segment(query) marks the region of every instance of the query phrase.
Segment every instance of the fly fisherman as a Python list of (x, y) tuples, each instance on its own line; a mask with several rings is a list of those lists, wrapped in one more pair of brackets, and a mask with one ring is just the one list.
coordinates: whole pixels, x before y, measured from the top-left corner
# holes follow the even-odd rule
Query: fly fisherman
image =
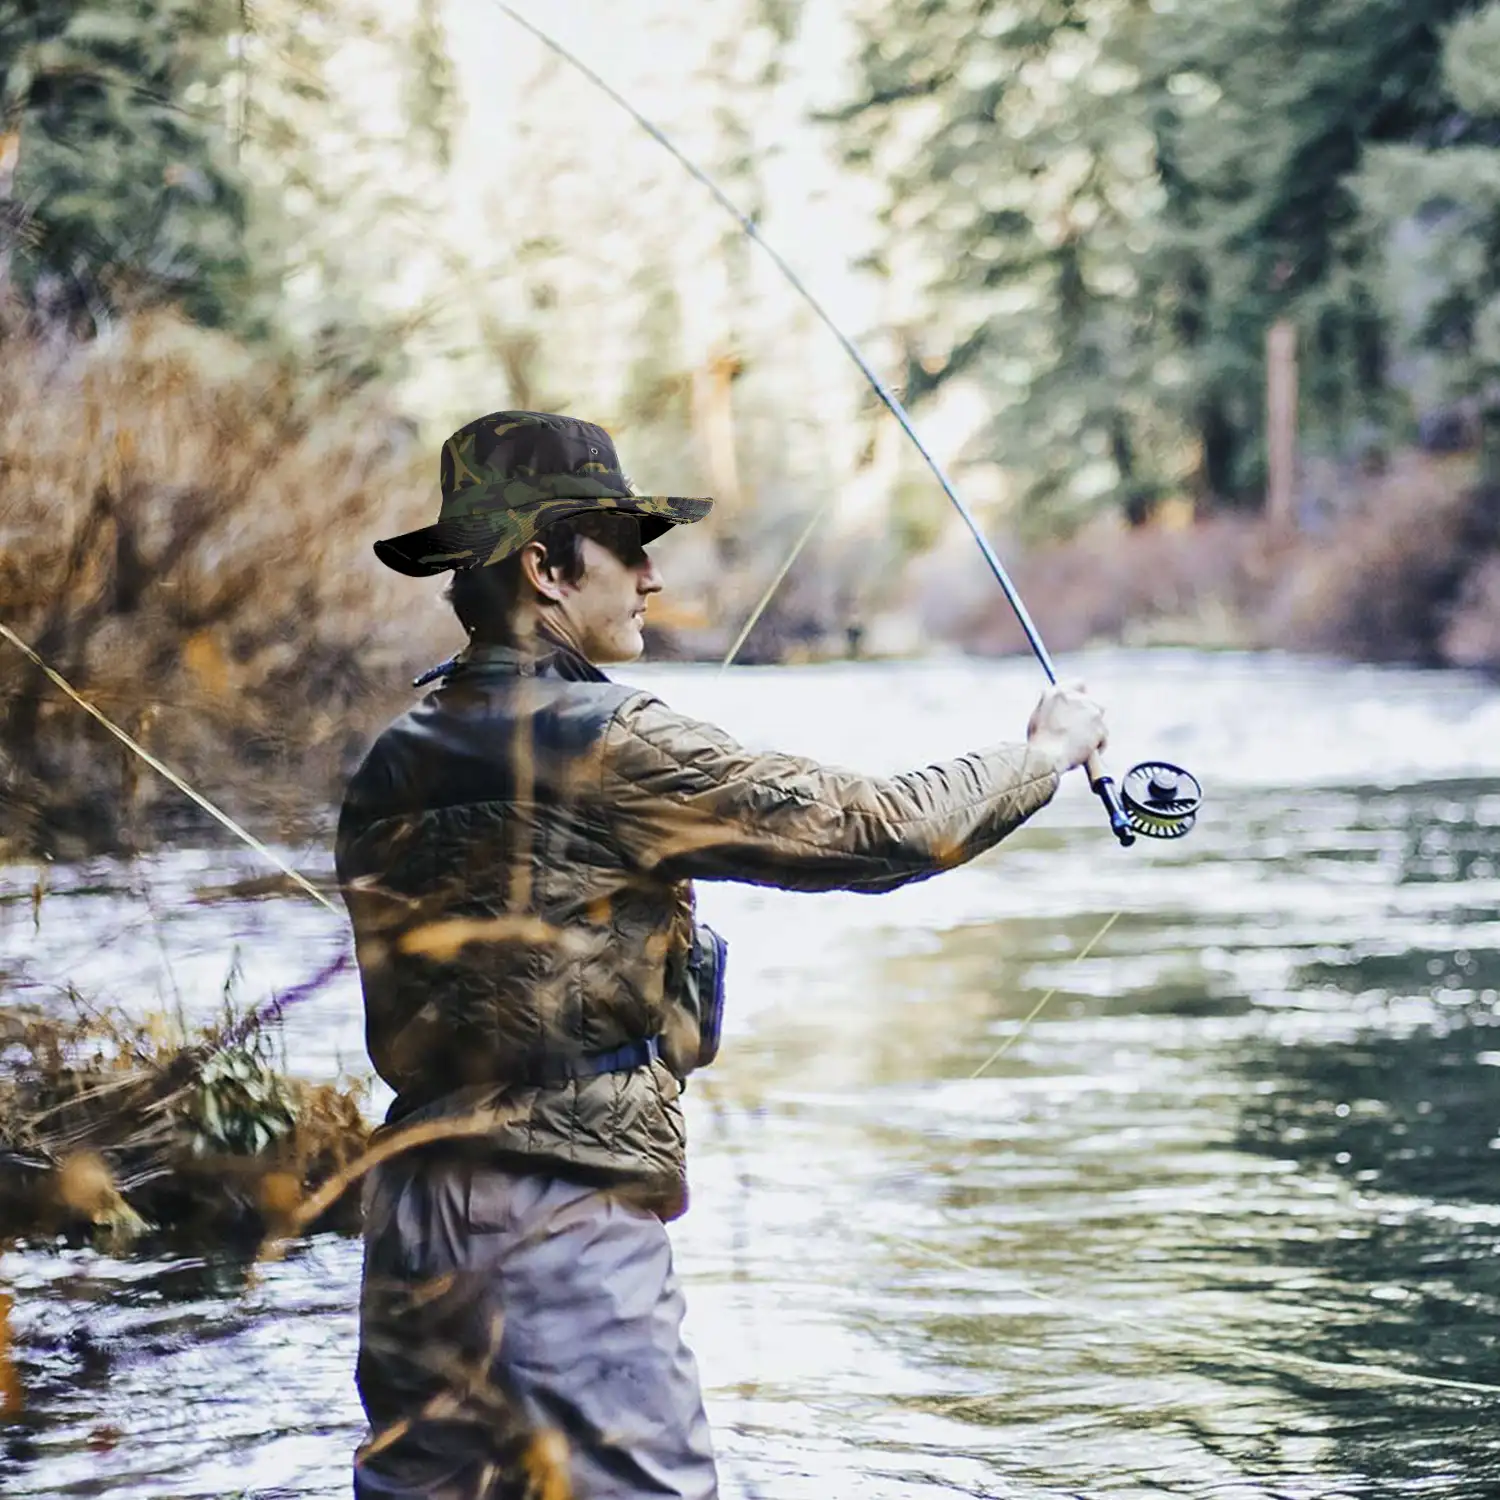
[(602, 428), (564, 416), (506, 411), (471, 422), (443, 445), (439, 522), (374, 546), (383, 562), (412, 577), (454, 571), (447, 596), (470, 640), (421, 702), (381, 733), (348, 786), (337, 833), (337, 869), (353, 921), (372, 1063), (396, 1094), (385, 1129), (477, 1118), (486, 1134), (414, 1146), (372, 1170), (365, 1189), (365, 1259), (357, 1381), (371, 1429), (354, 1462), (359, 1500), (501, 1500), (526, 1493), (536, 1454), (519, 1426), (563, 1435), (576, 1500), (716, 1496), (715, 1464), (694, 1361), (680, 1337), (683, 1303), (664, 1226), (687, 1206), (682, 1083), (718, 1050), (725, 949), (693, 916), (693, 879), (736, 880), (802, 891), (886, 891), (966, 862), (995, 845), (1051, 800), (1062, 775), (1105, 746), (1102, 711), (1077, 689), (1048, 689), (1024, 739), (902, 775), (875, 778), (778, 753), (758, 753), (598, 670), (639, 656), (646, 603), (663, 581), (645, 547), (673, 526), (703, 519), (710, 500), (635, 495)]

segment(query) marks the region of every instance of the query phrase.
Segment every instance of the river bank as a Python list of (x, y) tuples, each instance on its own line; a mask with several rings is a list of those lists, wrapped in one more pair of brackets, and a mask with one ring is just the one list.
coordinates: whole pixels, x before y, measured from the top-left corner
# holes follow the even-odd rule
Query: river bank
[[(276, 1046), (270, 1015), (227, 1010), (218, 1022), (192, 1029), (163, 1010), (142, 1012), (105, 995), (84, 996), (70, 980), (52, 1000), (22, 1000), (13, 976), (5, 974), (8, 1003), (0, 1008), (0, 1239), (45, 1247), (91, 1245), (120, 1255), (141, 1249), (255, 1247), (270, 1237), (296, 1229), (358, 1229), (358, 1195), (328, 1188), (326, 1205), (316, 1196), (364, 1151), (370, 1130), (362, 1112), (363, 1083), (344, 1079), (331, 1083), (293, 1076)], [(317, 992), (326, 975), (277, 1000), (293, 1005)]]
[[(996, 547), (1049, 647), (1060, 652), (1107, 646), (1284, 651), (1357, 663), (1500, 671), (1500, 492), (1478, 484), (1476, 459), (1407, 452), (1393, 458), (1383, 473), (1349, 476), (1321, 467), (1309, 478), (1300, 526), (1290, 529), (1257, 516), (1225, 514), (1197, 517), (1186, 502), (1165, 504), (1139, 526), (1105, 515), (1066, 539), (1024, 545), (1000, 533)], [(750, 634), (743, 657), (759, 661), (824, 660), (853, 655), (917, 658), (937, 648), (987, 657), (1026, 653), (1026, 639), (966, 529), (954, 518), (932, 549), (908, 560), (880, 606), (842, 616), (805, 610), (800, 622), (784, 617)], [(733, 635), (689, 630), (663, 632), (658, 649), (667, 658), (717, 660)]]

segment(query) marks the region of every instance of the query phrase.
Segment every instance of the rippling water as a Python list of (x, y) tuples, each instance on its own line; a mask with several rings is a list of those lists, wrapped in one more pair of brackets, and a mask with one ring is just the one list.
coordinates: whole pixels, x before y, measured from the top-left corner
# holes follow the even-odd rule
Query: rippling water
[[(1473, 1496), (1500, 1492), (1500, 902), (1500, 695), (1476, 680), (1227, 656), (1107, 653), (1070, 662), (1110, 706), (1114, 759), (1178, 758), (1200, 773), (1211, 799), (1197, 832), (1182, 844), (1115, 848), (1086, 789), (1071, 786), (1027, 831), (974, 865), (887, 897), (799, 896), (723, 885), (702, 888), (702, 909), (732, 940), (731, 1028), (722, 1062), (688, 1088), (695, 1204), (674, 1232), (728, 1497), (1123, 1496)], [(23, 1420), (0, 1432), (0, 1491), (19, 1496), (343, 1496), (361, 1420), (352, 1385), (358, 1245), (323, 1235), (249, 1279), (238, 1265), (31, 1252), (0, 1256), (28, 1401)], [(0, 965), (13, 988), (70, 978), (85, 991), (203, 1015), (216, 1009), (232, 961), (246, 1001), (309, 975), (345, 942), (341, 926), (306, 901), (204, 902), (193, 892), (256, 871), (253, 855), (212, 853), (56, 872), (35, 933), (27, 903), (0, 905)], [(902, 769), (1018, 732), (1036, 695), (1036, 668), (1020, 663), (625, 673), (745, 738), (873, 770)], [(357, 987), (344, 983), (286, 1019), (286, 1048), (297, 1070), (317, 1077), (364, 1067)], [(1073, 958), (1115, 912), (1120, 916), (1087, 960)], [(327, 868), (326, 850), (290, 851), (308, 868)], [(1019, 1021), (1054, 986), (1058, 992), (1028, 1028)], [(0, 876), (17, 893), (33, 872), (11, 868)]]

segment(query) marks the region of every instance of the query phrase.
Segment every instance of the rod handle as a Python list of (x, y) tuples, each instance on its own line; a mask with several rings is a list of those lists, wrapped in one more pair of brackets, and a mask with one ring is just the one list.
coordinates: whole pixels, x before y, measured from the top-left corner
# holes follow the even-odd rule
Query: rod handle
[(1135, 844), (1136, 837), (1121, 803), (1117, 787), (1105, 769), (1100, 755), (1095, 751), (1087, 760), (1085, 767), (1091, 789), (1099, 798), (1106, 811), (1112, 831), (1123, 848)]

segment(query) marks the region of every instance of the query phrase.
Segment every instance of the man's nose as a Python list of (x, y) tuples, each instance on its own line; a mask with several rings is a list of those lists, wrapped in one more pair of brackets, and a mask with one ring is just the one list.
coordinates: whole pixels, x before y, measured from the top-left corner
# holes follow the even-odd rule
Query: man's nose
[(637, 576), (637, 589), (640, 594), (649, 594), (661, 591), (664, 586), (664, 582), (653, 558), (647, 553), (644, 564), (639, 570)]

